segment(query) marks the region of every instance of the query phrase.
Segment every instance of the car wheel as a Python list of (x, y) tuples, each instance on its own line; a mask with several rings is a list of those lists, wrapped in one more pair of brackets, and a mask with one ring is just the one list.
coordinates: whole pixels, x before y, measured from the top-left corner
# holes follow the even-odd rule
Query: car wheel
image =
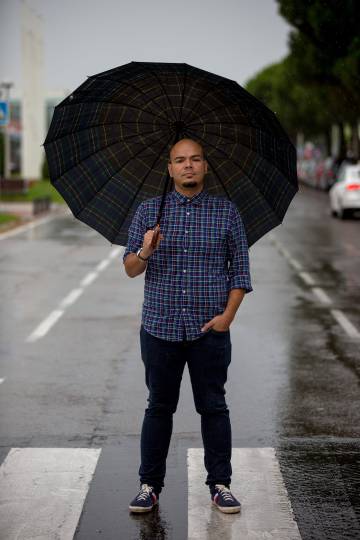
[(339, 212), (339, 218), (343, 220), (347, 219), (349, 215), (349, 211), (346, 209), (341, 209)]

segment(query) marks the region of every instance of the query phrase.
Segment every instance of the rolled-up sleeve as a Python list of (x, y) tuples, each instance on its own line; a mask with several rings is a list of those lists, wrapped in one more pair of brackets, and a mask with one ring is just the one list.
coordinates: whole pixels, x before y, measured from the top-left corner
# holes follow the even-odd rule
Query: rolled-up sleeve
[(123, 263), (126, 257), (129, 253), (135, 253), (143, 244), (144, 234), (146, 233), (146, 229), (144, 215), (144, 204), (140, 203), (135, 213), (128, 231), (128, 238), (127, 245), (123, 254)]
[(251, 292), (253, 289), (251, 283), (250, 269), (247, 238), (243, 221), (235, 205), (232, 202), (231, 206), (230, 217), (230, 224), (228, 236), (228, 251), (229, 265), (230, 289), (239, 288), (245, 289), (246, 293)]

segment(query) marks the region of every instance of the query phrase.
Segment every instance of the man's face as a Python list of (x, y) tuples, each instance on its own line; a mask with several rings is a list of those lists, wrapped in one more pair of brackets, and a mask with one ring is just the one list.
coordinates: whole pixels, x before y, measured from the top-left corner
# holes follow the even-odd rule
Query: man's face
[(196, 142), (189, 139), (183, 139), (174, 145), (170, 154), (170, 161), (168, 166), (170, 175), (173, 178), (176, 189), (181, 192), (192, 193), (198, 193), (203, 189), (204, 181), (204, 177), (207, 171), (207, 163), (203, 156), (202, 148)]

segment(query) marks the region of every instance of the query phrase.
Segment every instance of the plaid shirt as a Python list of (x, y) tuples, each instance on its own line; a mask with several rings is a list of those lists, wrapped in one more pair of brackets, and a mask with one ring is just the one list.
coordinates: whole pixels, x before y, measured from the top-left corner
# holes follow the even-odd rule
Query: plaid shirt
[[(147, 263), (142, 311), (142, 324), (149, 333), (159, 338), (172, 341), (192, 340), (202, 336), (201, 327), (213, 317), (222, 313), (226, 308), (229, 292), (232, 288), (244, 288), (246, 293), (252, 291), (250, 276), (247, 239), (242, 219), (234, 203), (227, 199), (210, 195), (204, 189), (190, 199), (174, 189), (167, 193), (161, 220), (161, 232), (164, 237)], [(161, 195), (142, 202), (137, 209), (128, 232), (128, 243), (123, 255), (123, 261), (130, 252), (135, 253), (143, 244), (144, 233), (155, 226), (161, 200)]]

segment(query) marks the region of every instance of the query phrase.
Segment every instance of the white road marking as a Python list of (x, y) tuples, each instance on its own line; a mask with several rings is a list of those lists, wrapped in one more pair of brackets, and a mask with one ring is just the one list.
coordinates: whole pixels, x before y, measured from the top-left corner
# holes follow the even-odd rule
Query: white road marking
[(122, 249), (121, 247), (112, 250), (106, 259), (105, 259), (98, 264), (95, 271), (88, 274), (82, 280), (80, 284), (81, 286), (71, 291), (59, 304), (58, 309), (54, 310), (48, 317), (41, 322), (38, 326), (26, 339), (26, 343), (32, 343), (45, 336), (48, 332), (65, 312), (67, 308), (73, 304), (81, 295), (86, 287), (91, 284), (110, 263), (112, 259), (119, 255)]
[(86, 275), (84, 279), (80, 282), (81, 287), (85, 287), (93, 282), (98, 276), (98, 272), (90, 272), (90, 273)]
[(283, 480), (278, 462), (273, 448), (232, 448), (232, 476), (231, 489), (235, 497), (240, 500), (242, 508), (240, 513), (231, 515), (221, 513), (210, 501), (210, 495), (208, 487), (204, 483), (207, 474), (203, 464), (204, 454), (203, 448), (189, 448), (188, 453), (188, 540), (214, 540), (220, 538), (225, 538), (229, 540), (249, 539), (254, 540), (302, 540), (297, 525), (294, 519), (290, 501)]
[(296, 260), (291, 257), (288, 260), (290, 265), (294, 267), (298, 272), (301, 272), (303, 270), (303, 266)]
[[(276, 247), (278, 250), (298, 272), (298, 274), (306, 284), (310, 285), (315, 296), (325, 305), (331, 305), (334, 303), (323, 289), (318, 287), (312, 287), (315, 283), (310, 274), (304, 271), (302, 265), (297, 261), (293, 259), (289, 253), (278, 241), (274, 235), (271, 235), (270, 240)], [(349, 320), (342, 311), (334, 309), (330, 310), (330, 311), (333, 316), (345, 331), (350, 338), (360, 339), (360, 332)]]
[(83, 292), (85, 290), (82, 288), (76, 288), (78, 289), (74, 289), (61, 301), (60, 306), (61, 309), (64, 309), (74, 303), (79, 297)]
[(0, 384), (4, 382), (5, 380), (5, 378), (0, 378)]
[(357, 329), (349, 320), (342, 311), (336, 309), (332, 309), (331, 312), (333, 316), (342, 327), (350, 338), (360, 339), (360, 333)]
[(33, 538), (72, 540), (79, 520), (87, 492), (97, 464), (101, 449), (83, 448), (12, 448), (0, 468), (0, 508), (1, 540), (20, 540)]
[(106, 268), (110, 264), (111, 260), (110, 259), (106, 259), (102, 261), (97, 265), (96, 270), (98, 272), (100, 272)]
[(46, 334), (51, 328), (60, 318), (64, 314), (64, 310), (58, 310), (60, 309), (52, 311), (47, 318), (41, 322), (35, 330), (30, 334), (26, 340), (26, 342), (31, 343), (45, 336)]
[(332, 303), (332, 301), (325, 291), (322, 288), (314, 287), (313, 286), (312, 290), (316, 297), (323, 303), (327, 305), (333, 304)]
[(0, 240), (3, 240), (7, 238), (12, 237), (27, 231), (32, 230), (37, 227), (44, 224), (48, 223), (56, 219), (72, 213), (69, 209), (66, 213), (47, 216), (43, 218), (37, 219), (32, 222), (28, 224), (17, 227), (9, 231), (0, 234)]
[(312, 277), (308, 272), (300, 272), (299, 275), (307, 285), (315, 285), (315, 281)]

